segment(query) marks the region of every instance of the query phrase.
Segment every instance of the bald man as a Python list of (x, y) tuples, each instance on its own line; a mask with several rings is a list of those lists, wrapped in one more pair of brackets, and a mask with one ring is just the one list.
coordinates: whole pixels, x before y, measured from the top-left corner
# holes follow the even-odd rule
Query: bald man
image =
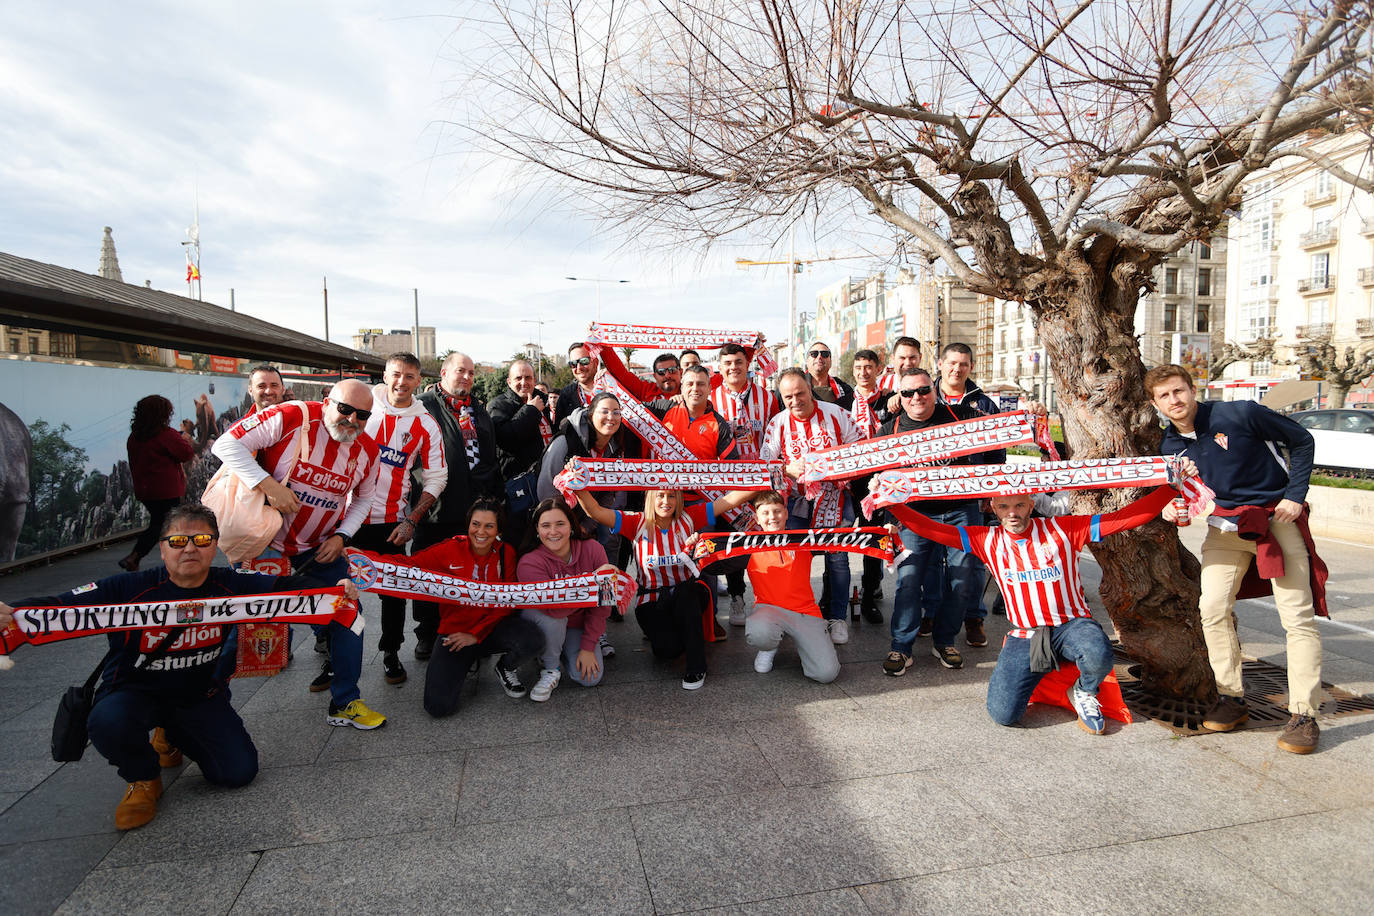
[[(378, 445), (364, 430), (374, 408), (372, 389), (354, 378), (337, 383), (323, 402), (287, 401), (244, 417), (216, 442), (211, 451), (245, 484), (263, 493), (268, 503), (284, 515), (282, 524), (265, 555), (289, 557), (294, 574), (315, 579), (327, 588), (348, 575), (344, 550), (371, 510), (375, 495), (379, 455)], [(310, 685), (312, 691), (331, 690), (328, 724), (370, 730), (385, 724), (386, 718), (363, 704), (358, 686), (363, 648), (362, 636), (333, 622), (326, 629), (330, 655), (320, 676)]]

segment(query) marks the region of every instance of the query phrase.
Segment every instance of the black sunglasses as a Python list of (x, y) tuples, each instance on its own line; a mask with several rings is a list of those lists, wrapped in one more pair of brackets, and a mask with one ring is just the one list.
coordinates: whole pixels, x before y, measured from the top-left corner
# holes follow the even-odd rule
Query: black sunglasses
[(832, 355), (830, 350), (813, 350), (808, 353), (811, 358), (820, 358), (829, 359)]
[(370, 417), (373, 412), (369, 409), (365, 409), (357, 408), (344, 402), (335, 402), (334, 405), (340, 415), (345, 417), (356, 415), (359, 422), (365, 423)]
[(904, 398), (911, 398), (915, 396), (925, 396), (930, 394), (934, 387), (930, 385), (926, 385), (910, 389), (904, 389), (900, 391), (900, 396)]
[(586, 356), (579, 358), (570, 358), (567, 364), (571, 367), (581, 367), (589, 365), (592, 361), (592, 357)]
[(659, 369), (654, 369), (655, 374), (661, 377), (664, 376), (676, 374), (680, 374), (681, 370), (677, 365)]
[(192, 535), (177, 534), (160, 538), (160, 540), (166, 542), (172, 549), (184, 549), (189, 542), (198, 547), (208, 547), (217, 539), (215, 535), (207, 533), (199, 533)]

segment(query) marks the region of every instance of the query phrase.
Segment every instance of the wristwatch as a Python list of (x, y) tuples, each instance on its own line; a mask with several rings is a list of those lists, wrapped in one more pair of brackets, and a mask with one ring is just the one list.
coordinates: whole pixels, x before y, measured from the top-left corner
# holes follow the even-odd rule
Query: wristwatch
[(346, 547), (351, 546), (352, 537), (341, 531), (335, 531), (330, 537), (339, 537), (343, 542), (343, 546)]

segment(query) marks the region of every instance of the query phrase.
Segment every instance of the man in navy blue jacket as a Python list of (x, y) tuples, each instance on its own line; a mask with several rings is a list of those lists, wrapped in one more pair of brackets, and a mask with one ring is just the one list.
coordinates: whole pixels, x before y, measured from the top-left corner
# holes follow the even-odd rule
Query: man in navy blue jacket
[[(1151, 368), (1144, 380), (1154, 406), (1169, 420), (1160, 449), (1164, 455), (1184, 454), (1196, 463), (1202, 481), (1216, 492), (1216, 504), (1202, 548), (1200, 614), (1209, 657), (1220, 697), (1204, 718), (1203, 727), (1217, 731), (1231, 731), (1248, 719), (1241, 678), (1241, 652), (1231, 612), (1243, 579), (1255, 557), (1260, 540), (1271, 536), (1282, 552), (1283, 575), (1272, 579), (1273, 597), (1286, 633), (1290, 721), (1278, 739), (1279, 748), (1295, 753), (1310, 753), (1316, 746), (1320, 731), (1315, 718), (1320, 702), (1321, 641), (1314, 614), (1304, 503), (1313, 463), (1314, 446), (1311, 434), (1295, 422), (1253, 401), (1198, 402), (1190, 372), (1177, 364)], [(1267, 534), (1254, 529), (1241, 515), (1248, 519), (1267, 517)], [(1286, 464), (1278, 448), (1288, 452)], [(1170, 506), (1164, 517), (1174, 517)]]
[[(209, 624), (119, 631), (108, 634), (109, 648), (88, 723), (90, 741), (130, 785), (116, 810), (116, 828), (126, 831), (152, 821), (162, 788), (160, 755), (148, 739), (154, 726), (165, 727), (167, 740), (197, 763), (208, 783), (233, 787), (247, 785), (258, 773), (258, 753), (237, 712), (231, 707), (229, 689), (216, 670), (231, 626)], [(319, 588), (318, 581), (299, 577), (275, 577), (213, 566), (219, 530), (213, 512), (195, 503), (173, 508), (164, 519), (159, 544), (164, 567), (109, 577), (54, 596), (29, 598), (16, 603), (18, 607), (66, 607), (134, 603), (168, 602)], [(12, 621), (13, 608), (0, 601), (0, 629)], [(356, 588), (342, 581), (347, 593), (356, 598)]]

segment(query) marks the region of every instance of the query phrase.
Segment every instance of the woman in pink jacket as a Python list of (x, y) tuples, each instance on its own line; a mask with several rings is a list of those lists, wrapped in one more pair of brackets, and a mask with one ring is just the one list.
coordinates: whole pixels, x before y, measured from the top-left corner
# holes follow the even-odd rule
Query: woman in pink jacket
[[(564, 668), (574, 681), (585, 686), (594, 686), (600, 682), (603, 672), (603, 656), (599, 643), (612, 609), (609, 605), (587, 608), (525, 608), (521, 614), (543, 632), (545, 640), (540, 678), (530, 690), (530, 698), (537, 702), (547, 701), (561, 680)], [(541, 501), (533, 511), (529, 527), (531, 539), (517, 566), (517, 575), (520, 582), (536, 582), (589, 574), (602, 570), (614, 572), (603, 547), (585, 535), (566, 502), (559, 497)]]

